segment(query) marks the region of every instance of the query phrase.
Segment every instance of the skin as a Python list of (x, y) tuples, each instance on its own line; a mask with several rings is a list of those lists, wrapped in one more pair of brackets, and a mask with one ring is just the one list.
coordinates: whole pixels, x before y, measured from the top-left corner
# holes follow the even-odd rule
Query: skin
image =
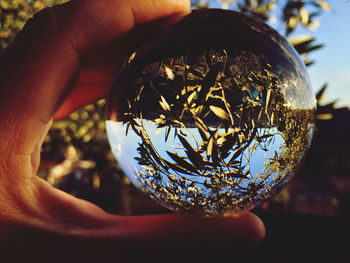
[(111, 262), (133, 262), (137, 260), (194, 262), (205, 259), (211, 259), (225, 247), (238, 248), (253, 244), (261, 240), (265, 234), (263, 223), (254, 214), (247, 212), (229, 217), (215, 218), (208, 218), (176, 214), (135, 216), (112, 215), (91, 203), (74, 197), (54, 188), (36, 176), (40, 161), (40, 150), (43, 139), (54, 118), (62, 118), (77, 108), (97, 100), (105, 95), (113, 74), (120, 61), (130, 48), (154, 34), (158, 33), (175, 23), (189, 11), (189, 2), (185, 0), (74, 0), (69, 3), (44, 10), (30, 20), (14, 42), (0, 57), (0, 242), (2, 262), (16, 262), (34, 259), (38, 262), (72, 262), (77, 259), (81, 262)]

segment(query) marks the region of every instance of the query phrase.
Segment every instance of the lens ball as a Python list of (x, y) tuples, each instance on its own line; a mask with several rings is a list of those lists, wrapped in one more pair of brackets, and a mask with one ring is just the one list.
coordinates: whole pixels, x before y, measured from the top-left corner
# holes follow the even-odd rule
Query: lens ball
[(122, 67), (116, 74), (107, 99), (107, 131), (112, 150), (120, 166), (135, 186), (164, 207), (174, 211), (216, 216), (236, 213), (253, 208), (274, 195), (295, 175), (309, 146), (314, 130), (315, 101), (305, 67), (294, 48), (277, 32), (256, 18), (232, 11), (212, 9), (202, 9), (191, 13), (166, 32), (131, 53), (125, 60)]

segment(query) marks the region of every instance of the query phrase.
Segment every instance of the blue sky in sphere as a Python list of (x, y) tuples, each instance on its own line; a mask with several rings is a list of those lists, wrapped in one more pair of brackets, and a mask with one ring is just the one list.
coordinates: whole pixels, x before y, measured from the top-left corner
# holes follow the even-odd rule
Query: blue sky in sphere
[[(339, 0), (328, 0), (327, 2), (331, 5), (332, 11), (325, 11), (317, 18), (320, 22), (320, 26), (312, 31), (299, 27), (292, 36), (310, 35), (315, 38), (315, 44), (324, 44), (324, 47), (309, 54), (309, 59), (316, 62), (307, 69), (310, 77), (312, 88), (315, 94), (325, 83), (329, 83), (326, 91), (323, 104), (337, 100), (336, 107), (350, 107), (350, 53), (349, 49), (350, 45), (350, 0), (343, 1)], [(211, 0), (210, 8), (221, 8), (219, 1)], [(282, 29), (280, 25), (274, 24), (269, 24), (281, 33)], [(199, 0), (192, 0), (192, 2), (202, 2)]]

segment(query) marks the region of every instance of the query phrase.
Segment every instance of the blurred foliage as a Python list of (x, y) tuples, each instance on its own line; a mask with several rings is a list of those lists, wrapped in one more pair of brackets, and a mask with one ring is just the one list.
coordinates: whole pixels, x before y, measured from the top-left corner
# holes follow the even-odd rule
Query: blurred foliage
[(43, 151), (45, 154), (43, 157), (44, 160), (50, 160), (59, 163), (65, 159), (66, 150), (70, 145), (81, 152), (87, 152), (89, 145), (93, 142), (103, 141), (106, 137), (104, 118), (104, 101), (99, 101), (99, 102), (89, 105), (82, 109), (73, 113), (65, 119), (57, 121), (53, 124), (49, 134), (45, 139), (43, 145)]
[[(319, 20), (316, 18), (321, 15), (323, 11), (330, 11), (331, 7), (326, 0), (310, 0), (312, 1), (294, 0), (279, 1), (273, 0), (215, 0), (225, 9), (231, 9), (252, 15), (266, 21), (274, 21), (278, 20), (283, 25), (286, 35), (290, 34), (300, 26), (306, 27), (309, 29), (313, 29), (319, 25)], [(216, 1), (204, 1), (196, 0), (191, 2), (193, 7), (201, 7), (206, 6), (210, 7)]]
[(59, 4), (68, 1), (66, 0), (0, 0), (0, 49), (4, 49), (8, 44), (12, 42), (14, 38), (17, 34), (23, 27), (28, 19), (30, 19), (33, 15), (35, 13), (46, 7), (51, 6), (55, 4)]
[[(42, 149), (42, 163), (48, 165), (47, 172), (40, 175), (53, 184), (59, 184), (63, 174), (68, 175), (73, 174), (81, 169), (87, 169), (91, 172), (97, 174), (108, 174), (114, 176), (117, 181), (121, 179), (122, 173), (113, 156), (108, 143), (105, 126), (105, 103), (103, 99), (93, 104), (89, 105), (73, 113), (65, 119), (54, 122), (48, 135), (44, 141)], [(66, 160), (71, 162), (65, 163)], [(68, 164), (68, 167), (64, 167)]]
[[(44, 142), (42, 153), (42, 167), (38, 174), (55, 185), (59, 185), (65, 175), (73, 175), (78, 178), (82, 170), (89, 176), (84, 182), (94, 189), (101, 188), (100, 174), (109, 174), (118, 182), (122, 181), (123, 175), (113, 158), (106, 138), (104, 118), (104, 101), (100, 101), (75, 112), (66, 119), (55, 122)], [(283, 1), (267, 0), (217, 0), (223, 7), (250, 14), (268, 23), (282, 25), (282, 34), (289, 38), (296, 49), (303, 57), (306, 65), (310, 65), (315, 62), (309, 60), (307, 54), (323, 46), (315, 43), (315, 39), (311, 36), (296, 37), (299, 28), (304, 27), (311, 30), (317, 27), (319, 23), (317, 17), (323, 12), (332, 9), (326, 0), (287, 0)], [(68, 0), (0, 0), (0, 52), (9, 45), (28, 20), (37, 12), (46, 7), (65, 2)], [(201, 0), (192, 0), (192, 8), (200, 8), (211, 7), (213, 1)], [(325, 115), (329, 117), (325, 109), (332, 111), (335, 103), (323, 107)], [(325, 87), (318, 94), (318, 100), (322, 97)], [(68, 190), (73, 194), (78, 194)]]

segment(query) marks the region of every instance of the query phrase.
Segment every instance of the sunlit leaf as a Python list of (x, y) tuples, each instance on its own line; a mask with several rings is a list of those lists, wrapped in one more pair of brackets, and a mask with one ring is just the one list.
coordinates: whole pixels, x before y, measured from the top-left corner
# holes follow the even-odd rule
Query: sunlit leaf
[(218, 107), (211, 105), (209, 107), (212, 112), (218, 117), (224, 120), (225, 120), (229, 121), (230, 119), (229, 114), (224, 110)]
[(198, 94), (196, 90), (195, 89), (187, 99), (188, 106), (189, 105), (191, 105), (194, 101)]
[(206, 153), (207, 155), (208, 161), (211, 157), (214, 167), (215, 167), (219, 165), (219, 160), (218, 156), (217, 143), (214, 137), (212, 135), (209, 140)]
[(133, 52), (130, 56), (128, 60), (129, 65), (134, 59), (136, 55), (136, 52)]
[(305, 8), (303, 7), (299, 9), (299, 11), (301, 18), (301, 22), (303, 25), (307, 25), (309, 21), (309, 14)]
[(288, 23), (288, 27), (292, 29), (294, 29), (296, 26), (298, 22), (297, 18), (293, 16), (294, 17), (290, 17)]
[(214, 139), (212, 136), (209, 140), (207, 147), (206, 153), (208, 157), (208, 160), (211, 155), (212, 155), (213, 151), (214, 143)]
[(164, 68), (168, 79), (172, 80), (176, 77), (175, 76), (172, 70), (166, 66), (164, 64)]
[(323, 10), (327, 11), (331, 11), (332, 8), (331, 7), (325, 0), (321, 0), (319, 1), (319, 5)]
[(267, 112), (270, 100), (272, 89), (268, 89), (266, 96), (266, 101), (265, 112)]
[(161, 96), (161, 101), (159, 101), (160, 106), (164, 109), (162, 110), (169, 111), (171, 110), (169, 105), (163, 96)]
[(135, 101), (138, 102), (140, 101), (140, 99), (142, 92), (144, 88), (144, 85), (142, 85), (139, 91), (137, 96), (135, 97)]

